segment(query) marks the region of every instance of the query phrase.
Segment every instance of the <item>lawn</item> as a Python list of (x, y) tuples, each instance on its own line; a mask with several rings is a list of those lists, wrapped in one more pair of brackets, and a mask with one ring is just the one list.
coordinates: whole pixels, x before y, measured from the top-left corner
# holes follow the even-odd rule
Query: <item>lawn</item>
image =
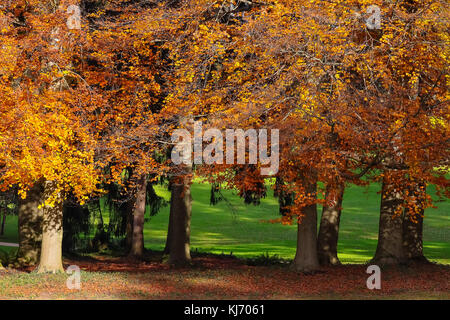
[[(17, 243), (18, 243), (18, 225), (17, 216), (7, 216), (6, 219), (5, 226), (4, 235), (0, 235), (0, 242)], [(0, 246), (0, 250), (5, 251), (9, 251), (17, 248)]]
[[(193, 251), (203, 252), (232, 254), (238, 257), (253, 257), (265, 254), (272, 256), (277, 255), (282, 258), (291, 259), (295, 256), (296, 234), (296, 226), (287, 226), (269, 223), (261, 221), (279, 217), (277, 200), (272, 196), (272, 191), (268, 191), (268, 196), (262, 200), (260, 206), (246, 205), (231, 191), (223, 191), (229, 202), (223, 201), (214, 206), (210, 205), (210, 185), (195, 183), (192, 187), (193, 202), (191, 234), (191, 247)], [(340, 260), (344, 263), (364, 263), (371, 259), (376, 249), (378, 233), (379, 205), (380, 200), (379, 185), (373, 184), (368, 187), (351, 186), (345, 191), (338, 248)], [(450, 264), (450, 201), (446, 199), (436, 203), (437, 209), (431, 208), (427, 209), (424, 224), (424, 253), (432, 261), (445, 264)], [(144, 234), (146, 248), (154, 250), (162, 250), (164, 246), (168, 223), (169, 207), (164, 207), (159, 214), (149, 219), (146, 223)], [(17, 242), (17, 217), (8, 217), (5, 236), (0, 236), (0, 242)], [(170, 195), (163, 187), (157, 186), (157, 192), (168, 200)]]

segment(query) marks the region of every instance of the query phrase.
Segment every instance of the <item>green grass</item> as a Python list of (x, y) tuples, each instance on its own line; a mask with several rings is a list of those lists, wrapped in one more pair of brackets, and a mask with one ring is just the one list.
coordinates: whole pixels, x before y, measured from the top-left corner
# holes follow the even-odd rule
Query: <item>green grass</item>
[[(268, 192), (268, 197), (262, 200), (260, 206), (246, 205), (230, 191), (224, 191), (235, 212), (224, 201), (215, 206), (209, 205), (210, 191), (210, 186), (205, 184), (193, 184), (192, 189), (193, 201), (191, 235), (191, 249), (215, 253), (232, 253), (239, 257), (247, 257), (256, 256), (266, 253), (290, 259), (294, 257), (296, 244), (296, 226), (287, 226), (262, 222), (260, 221), (279, 218), (277, 200), (272, 197), (272, 191)], [(379, 205), (380, 201), (379, 185), (373, 184), (368, 187), (351, 186), (345, 191), (338, 248), (340, 260), (344, 263), (364, 263), (371, 259), (376, 249), (378, 234)], [(427, 208), (424, 226), (424, 252), (429, 259), (441, 263), (450, 264), (450, 201), (446, 201), (437, 203), (439, 209)], [(145, 243), (148, 248), (160, 250), (164, 248), (169, 212), (169, 208), (165, 207), (157, 216), (151, 218), (145, 229)], [(168, 199), (170, 195), (167, 191), (159, 188), (158, 193)]]
[[(203, 252), (232, 254), (241, 257), (254, 257), (262, 254), (277, 255), (283, 258), (291, 259), (295, 256), (296, 238), (296, 226), (287, 226), (262, 222), (260, 221), (278, 218), (278, 204), (271, 191), (268, 192), (268, 197), (262, 200), (259, 206), (247, 205), (231, 191), (223, 191), (232, 206), (222, 202), (215, 206), (209, 205), (210, 191), (210, 185), (194, 183), (192, 187), (193, 200), (191, 234), (191, 249)], [(351, 186), (347, 188), (344, 197), (338, 248), (340, 260), (344, 263), (364, 263), (371, 259), (376, 249), (378, 233), (379, 205), (380, 201), (379, 185), (373, 184), (368, 187)], [(430, 260), (441, 263), (450, 264), (450, 201), (446, 199), (436, 203), (438, 209), (428, 208), (425, 214), (424, 231), (424, 253)], [(160, 250), (164, 248), (168, 222), (169, 207), (164, 207), (159, 214), (151, 218), (146, 224), (144, 233), (146, 249)], [(8, 217), (5, 237), (0, 237), (0, 241), (11, 242), (17, 242), (17, 217)], [(157, 186), (157, 192), (168, 200), (170, 196), (169, 192), (162, 187)], [(429, 191), (433, 191), (430, 186)]]
[(0, 242), (8, 242), (17, 243), (18, 241), (18, 231), (17, 220), (17, 216), (7, 216), (6, 219), (5, 226), (4, 235), (0, 235)]
[[(17, 216), (7, 216), (5, 224), (5, 230), (4, 235), (0, 235), (0, 242), (14, 243), (18, 243), (18, 235)], [(9, 252), (9, 251), (17, 249), (18, 248), (10, 247), (6, 247), (0, 246), (0, 250), (2, 251)]]

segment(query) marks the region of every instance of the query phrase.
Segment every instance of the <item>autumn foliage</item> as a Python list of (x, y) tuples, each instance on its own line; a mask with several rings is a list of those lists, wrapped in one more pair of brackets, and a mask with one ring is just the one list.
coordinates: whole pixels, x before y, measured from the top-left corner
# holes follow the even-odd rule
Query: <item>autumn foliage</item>
[[(402, 1), (296, 1), (290, 0), (258, 1), (162, 1), (145, 5), (137, 1), (103, 1), (97, 6), (88, 1), (20, 1), (2, 1), (0, 17), (0, 187), (3, 192), (17, 185), (22, 198), (34, 184), (52, 181), (54, 186), (45, 204), (50, 206), (72, 195), (83, 205), (91, 196), (104, 194), (102, 186), (108, 183), (124, 184), (124, 171), (133, 172), (130, 193), (139, 177), (181, 176), (169, 159), (172, 131), (179, 128), (192, 129), (192, 121), (203, 121), (205, 128), (230, 129), (277, 129), (280, 133), (280, 162), (274, 185), (275, 193), (293, 196), (278, 220), (284, 223), (302, 222), (305, 212), (334, 199), (318, 195), (348, 183), (365, 184), (375, 181), (383, 182), (385, 194), (399, 193), (400, 201), (394, 212), (401, 214), (406, 206), (413, 222), (432, 203), (423, 186), (433, 184), (448, 197), (449, 122), (448, 23), (448, 4), (438, 0)], [(267, 192), (260, 162), (250, 165), (221, 164), (201, 165), (194, 168), (195, 174), (213, 184), (236, 189), (247, 202), (256, 202)], [(83, 10), (80, 28), (68, 29), (66, 7), (79, 4)], [(372, 4), (382, 11), (380, 28), (367, 28), (367, 9)], [(318, 181), (327, 187), (317, 189)]]

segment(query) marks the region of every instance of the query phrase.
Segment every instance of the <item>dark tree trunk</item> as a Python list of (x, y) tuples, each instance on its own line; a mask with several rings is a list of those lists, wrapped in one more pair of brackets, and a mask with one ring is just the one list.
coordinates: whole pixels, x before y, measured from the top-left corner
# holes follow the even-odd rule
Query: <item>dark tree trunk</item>
[(428, 262), (428, 261), (423, 254), (423, 226), (424, 206), (422, 202), (425, 198), (426, 188), (425, 184), (418, 184), (414, 191), (412, 190), (416, 198), (416, 205), (419, 212), (415, 212), (410, 208), (405, 208), (403, 223), (403, 246), (407, 260), (417, 262)]
[[(297, 246), (296, 254), (292, 265), (295, 270), (308, 273), (319, 269), (319, 265), (317, 251), (317, 204), (313, 204), (305, 207), (303, 210), (304, 215), (301, 221), (298, 225)], [(317, 190), (317, 182), (314, 177), (314, 181), (305, 181), (305, 192), (315, 196)]]
[(146, 198), (147, 180), (146, 175), (142, 175), (138, 182), (138, 188), (135, 200), (136, 199), (133, 211), (133, 229), (131, 245), (130, 256), (141, 258), (144, 252), (144, 234), (143, 236), (145, 214), (146, 204)]
[(174, 178), (171, 184), (171, 201), (170, 206), (172, 229), (170, 240), (169, 264), (180, 266), (189, 264), (191, 260), (190, 249), (190, 233), (191, 211), (192, 202), (191, 193), (191, 183), (192, 167), (186, 166), (186, 175)]
[(43, 209), (39, 207), (43, 201), (43, 183), (37, 183), (32, 189), (28, 191), (26, 199), (19, 197), (18, 210), (18, 222), (19, 244), (19, 248), (17, 258), (18, 263), (22, 265), (34, 265), (38, 263), (40, 255), (42, 237), (43, 219)]
[(4, 211), (2, 215), (2, 220), (0, 232), (0, 235), (4, 235), (4, 231), (6, 219), (6, 213), (3, 208), (1, 211), (0, 209), (0, 214), (1, 216), (1, 212)]
[(375, 255), (371, 262), (371, 263), (379, 265), (399, 264), (405, 262), (405, 256), (403, 246), (403, 215), (396, 215), (395, 212), (398, 206), (402, 204), (402, 200), (400, 192), (387, 184), (386, 178), (384, 178), (382, 183), (381, 206), (380, 211), (379, 230), (378, 243)]
[(318, 257), (320, 265), (324, 266), (331, 265), (337, 265), (341, 264), (338, 258), (337, 251), (338, 237), (342, 203), (345, 185), (339, 185), (334, 187), (327, 186), (325, 198), (326, 201), (323, 207), (321, 220), (318, 237)]
[(170, 245), (172, 240), (173, 234), (173, 214), (171, 209), (169, 215), (168, 231), (167, 233), (166, 242), (163, 254), (166, 255), (170, 253)]

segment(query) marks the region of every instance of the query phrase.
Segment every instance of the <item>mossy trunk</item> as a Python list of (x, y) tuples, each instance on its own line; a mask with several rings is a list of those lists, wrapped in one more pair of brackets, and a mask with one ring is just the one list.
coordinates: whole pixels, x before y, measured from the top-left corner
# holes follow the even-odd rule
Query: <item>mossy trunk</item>
[[(62, 260), (63, 216), (63, 202), (61, 194), (57, 194), (55, 202), (52, 206), (49, 205), (45, 205), (43, 211), (43, 230), (40, 260), (39, 265), (37, 269), (37, 273), (55, 273), (64, 272)], [(44, 199), (48, 199), (53, 195), (55, 195), (56, 187), (56, 183), (47, 181), (45, 184)]]
[(18, 223), (19, 245), (17, 260), (20, 265), (33, 265), (37, 264), (39, 260), (42, 240), (43, 216), (43, 209), (38, 207), (43, 203), (43, 183), (36, 183), (36, 185), (28, 191), (25, 199), (19, 197), (18, 208)]
[(341, 264), (338, 258), (337, 251), (338, 240), (340, 220), (342, 203), (344, 191), (344, 185), (339, 185), (334, 187), (328, 186), (327, 185), (325, 198), (326, 202), (323, 207), (321, 220), (318, 237), (318, 254), (319, 264), (323, 266), (332, 265), (337, 265)]
[[(304, 215), (298, 225), (297, 240), (297, 245), (296, 254), (292, 266), (294, 270), (307, 273), (312, 272), (319, 269), (319, 265), (317, 251), (317, 206), (315, 203), (307, 206), (302, 210)], [(312, 181), (304, 180), (305, 190), (307, 194), (316, 195), (317, 189), (317, 182), (314, 177)]]
[(405, 262), (405, 257), (403, 245), (403, 215), (396, 214), (396, 211), (403, 201), (400, 192), (393, 186), (388, 184), (387, 180), (383, 178), (381, 197), (381, 201), (379, 227), (378, 243), (375, 255), (371, 262), (372, 264), (383, 265), (401, 264)]
[(191, 190), (192, 168), (191, 166), (186, 166), (186, 171), (184, 175), (173, 179), (171, 185), (171, 201), (170, 206), (172, 229), (170, 243), (169, 264), (179, 266), (181, 266), (189, 264), (191, 260), (190, 249), (190, 233), (191, 213), (192, 203)]
[(136, 199), (133, 211), (133, 230), (131, 243), (130, 256), (138, 258), (142, 258), (144, 251), (144, 234), (143, 236), (145, 214), (146, 202), (146, 198), (147, 180), (145, 175), (140, 177), (138, 184), (138, 188), (135, 200)]

